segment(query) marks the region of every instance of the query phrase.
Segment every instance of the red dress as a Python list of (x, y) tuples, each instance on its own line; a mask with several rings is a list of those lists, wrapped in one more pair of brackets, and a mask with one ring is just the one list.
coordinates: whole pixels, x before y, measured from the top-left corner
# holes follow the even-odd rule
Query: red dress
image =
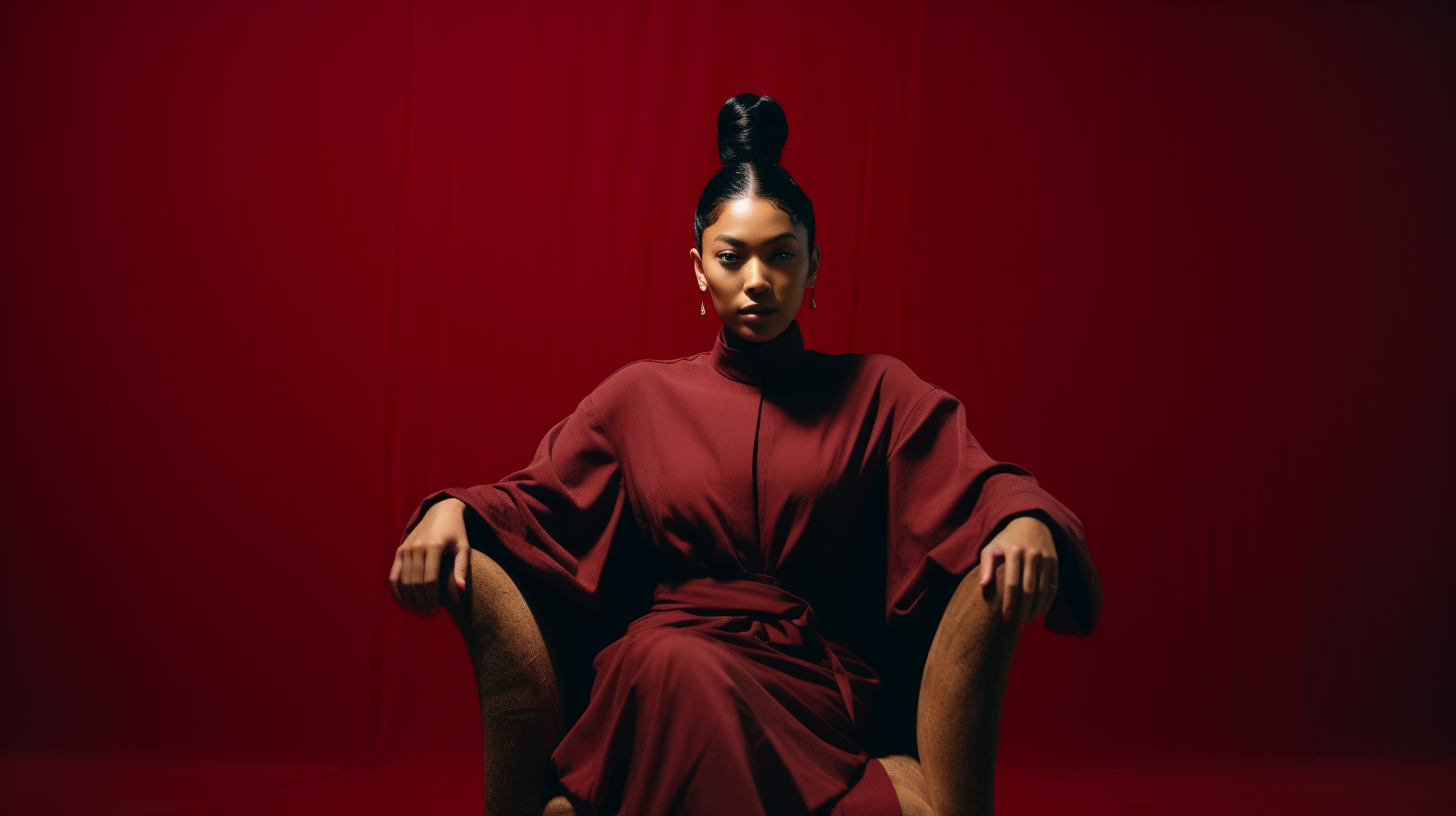
[(530, 465), (493, 484), (445, 490), (424, 499), (405, 534), (435, 501), (454, 495), (475, 510), (473, 544), (560, 604), (594, 612), (614, 593), (632, 586), (622, 552), (641, 541), (661, 577), (624, 633), (596, 653), (589, 703), (551, 756), (562, 787), (584, 816), (676, 814), (821, 814), (899, 816), (897, 797), (866, 736), (875, 713), (879, 676), (852, 647), (876, 632), (896, 637), (931, 632), (959, 578), (974, 569), (982, 545), (1013, 515), (1036, 515), (1051, 527), (1062, 562), (1059, 593), (1045, 624), (1061, 634), (1088, 635), (1095, 625), (1102, 595), (1078, 518), (1018, 466), (991, 460), (968, 431), (962, 403), (888, 354), (824, 354), (806, 348), (796, 320), (774, 340), (753, 344), (722, 328), (711, 350), (673, 360), (635, 360), (610, 375), (544, 436)]

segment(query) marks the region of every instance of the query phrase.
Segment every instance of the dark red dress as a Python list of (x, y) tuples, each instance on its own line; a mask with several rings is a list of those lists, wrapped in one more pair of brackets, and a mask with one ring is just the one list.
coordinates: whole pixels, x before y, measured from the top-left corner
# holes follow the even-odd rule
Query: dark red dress
[(471, 541), (553, 598), (592, 611), (626, 579), (611, 567), (628, 538), (644, 541), (663, 571), (646, 612), (595, 656), (590, 702), (551, 756), (564, 789), (599, 816), (677, 814), (823, 814), (897, 816), (900, 811), (887, 774), (870, 753), (864, 729), (874, 715), (879, 676), (849, 645), (864, 631), (905, 632), (935, 624), (958, 580), (976, 566), (980, 548), (1011, 516), (1033, 514), (1050, 524), (1061, 556), (1061, 589), (1045, 624), (1055, 632), (1084, 636), (1096, 623), (1102, 595), (1078, 518), (1018, 466), (990, 459), (968, 431), (962, 403), (888, 354), (827, 354), (806, 349), (797, 321), (766, 344), (747, 342), (723, 327), (711, 350), (672, 360), (635, 360), (610, 375), (545, 435), (530, 465), (494, 484), (445, 490), (427, 497), (408, 524), (406, 535), (432, 503), (450, 495), (467, 502), (497, 541)]

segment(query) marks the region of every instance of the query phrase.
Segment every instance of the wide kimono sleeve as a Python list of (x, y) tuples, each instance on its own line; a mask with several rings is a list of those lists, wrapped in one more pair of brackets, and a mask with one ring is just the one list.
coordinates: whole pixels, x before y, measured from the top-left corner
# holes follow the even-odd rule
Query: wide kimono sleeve
[(990, 458), (969, 431), (962, 402), (936, 385), (909, 409), (893, 436), (888, 453), (886, 623), (891, 629), (936, 611), (942, 612), (957, 579), (967, 576), (979, 564), (981, 548), (1013, 518), (1030, 514), (1049, 526), (1057, 548), (1060, 574), (1058, 592), (1045, 619), (1048, 629), (1062, 634), (1087, 635), (1095, 628), (1101, 604), (1101, 586), (1086, 547), (1082, 523), (1075, 514), (1044, 489), (1027, 469)]
[(401, 543), (432, 504), (451, 496), (468, 504), (467, 518), (472, 547), (498, 559), (505, 557), (512, 562), (502, 566), (519, 571), (582, 610), (593, 613), (602, 607), (603, 577), (614, 540), (620, 535), (640, 535), (624, 490), (620, 458), (588, 394), (573, 412), (554, 425), (541, 440), (530, 464), (493, 484), (449, 488), (428, 496), (416, 510), (401, 536)]

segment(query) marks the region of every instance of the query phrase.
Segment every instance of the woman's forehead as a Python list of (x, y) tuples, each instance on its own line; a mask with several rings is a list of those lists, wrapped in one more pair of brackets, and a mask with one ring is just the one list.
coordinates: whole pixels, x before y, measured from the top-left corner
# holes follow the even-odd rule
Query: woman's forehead
[(707, 240), (718, 240), (732, 244), (759, 244), (792, 238), (802, 240), (803, 225), (793, 223), (790, 215), (765, 199), (745, 197), (727, 202), (718, 219), (705, 231)]

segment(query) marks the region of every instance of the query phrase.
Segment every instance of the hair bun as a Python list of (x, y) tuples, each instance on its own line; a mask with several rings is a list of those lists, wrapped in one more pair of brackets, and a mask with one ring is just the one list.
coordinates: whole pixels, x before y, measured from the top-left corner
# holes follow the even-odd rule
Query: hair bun
[(728, 99), (720, 111), (717, 123), (717, 137), (720, 157), (724, 165), (755, 161), (778, 164), (788, 135), (787, 119), (781, 106), (774, 98), (743, 92)]

